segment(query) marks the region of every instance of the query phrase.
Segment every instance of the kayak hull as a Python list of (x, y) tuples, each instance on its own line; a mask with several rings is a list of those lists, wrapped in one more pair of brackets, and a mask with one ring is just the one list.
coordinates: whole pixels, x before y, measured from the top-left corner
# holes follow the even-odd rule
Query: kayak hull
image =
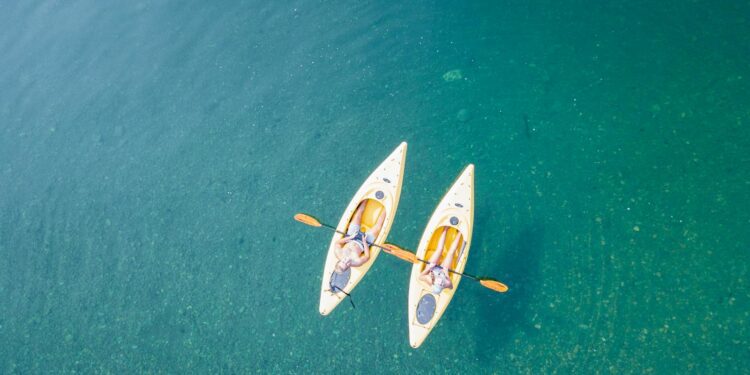
[[(365, 211), (362, 218), (362, 231), (366, 231), (375, 224), (380, 214), (384, 209), (386, 216), (382, 228), (373, 244), (381, 245), (385, 242), (397, 210), (401, 191), (407, 146), (406, 142), (402, 142), (371, 174), (361, 186), (349, 203), (336, 227), (338, 232), (346, 233), (348, 226), (360, 202), (367, 200)], [(324, 316), (330, 314), (337, 306), (358, 284), (374, 263), (381, 250), (375, 246), (370, 246), (370, 259), (364, 264), (358, 267), (352, 267), (347, 281), (343, 282), (342, 293), (339, 289), (330, 287), (335, 265), (338, 261), (335, 252), (335, 243), (344, 236), (339, 233), (334, 233), (330, 243), (328, 252), (324, 266), (322, 278), (319, 311)]]
[[(429, 220), (419, 243), (416, 255), (420, 259), (428, 261), (436, 249), (443, 226), (448, 228), (445, 244), (439, 264), (447, 254), (450, 246), (455, 237), (459, 236), (458, 253), (450, 268), (458, 272), (463, 272), (467, 261), (472, 237), (474, 209), (474, 166), (470, 165), (465, 168), (440, 202)], [(434, 294), (430, 285), (419, 278), (427, 264), (420, 262), (413, 265), (410, 280), (408, 303), (408, 320), (410, 345), (414, 348), (418, 348), (424, 341), (438, 322), (454, 295), (462, 277), (454, 273), (449, 274), (453, 285), (453, 289), (444, 289), (440, 294)]]

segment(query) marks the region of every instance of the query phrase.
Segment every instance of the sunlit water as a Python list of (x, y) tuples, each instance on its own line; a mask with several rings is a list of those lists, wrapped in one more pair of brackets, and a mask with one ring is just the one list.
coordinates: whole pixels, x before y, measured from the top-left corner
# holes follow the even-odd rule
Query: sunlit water
[[(71, 372), (284, 372), (521, 373), (570, 372), (740, 373), (750, 366), (748, 263), (750, 163), (749, 5), (632, 1), (618, 5), (560, 2), (411, 2), (362, 5), (331, 2), (26, 2), (0, 3), (0, 367), (2, 373)], [(317, 314), (321, 271), (331, 232), (294, 223), (292, 214), (303, 211), (333, 224), (370, 171), (403, 139), (410, 143), (400, 206), (389, 240), (413, 250), (433, 208), (463, 166), (476, 164), (476, 223), (467, 272), (495, 277), (510, 285), (510, 293), (496, 294), (465, 278), (440, 323), (419, 350), (409, 348), (406, 315), (409, 265), (383, 254), (354, 292), (356, 310), (344, 302), (327, 318)]]

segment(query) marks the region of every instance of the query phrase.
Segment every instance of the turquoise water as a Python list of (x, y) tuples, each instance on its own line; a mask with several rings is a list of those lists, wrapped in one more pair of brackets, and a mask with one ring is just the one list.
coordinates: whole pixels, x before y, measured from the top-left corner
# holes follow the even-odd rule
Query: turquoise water
[[(32, 1), (0, 3), (0, 265), (0, 373), (272, 372), (277, 373), (343, 372), (578, 373), (743, 373), (750, 367), (750, 291), (748, 287), (750, 104), (750, 4), (743, 2), (630, 1), (619, 5), (594, 2), (421, 2), (368, 4), (324, 2), (81, 2)], [(507, 294), (496, 294), (465, 278), (440, 323), (419, 350), (409, 348), (405, 313), (410, 266), (383, 254), (354, 292), (356, 310), (344, 302), (328, 318), (318, 315), (320, 274), (331, 233), (293, 222), (293, 213), (306, 212), (334, 224), (365, 177), (402, 139), (410, 143), (401, 204), (389, 241), (414, 249), (433, 207), (465, 164), (476, 164), (476, 226), (467, 272), (495, 277), (511, 286)], [(460, 79), (444, 80), (444, 74), (459, 69)]]

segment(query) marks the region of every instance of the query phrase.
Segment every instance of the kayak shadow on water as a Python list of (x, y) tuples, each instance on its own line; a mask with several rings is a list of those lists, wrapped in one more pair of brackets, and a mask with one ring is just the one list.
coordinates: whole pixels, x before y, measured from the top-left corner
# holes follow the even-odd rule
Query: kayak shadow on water
[[(534, 222), (525, 226), (506, 242), (496, 244), (488, 252), (495, 255), (490, 261), (492, 266), (481, 269), (488, 275), (496, 276), (509, 286), (509, 291), (502, 295), (487, 295), (483, 302), (477, 305), (476, 315), (477, 319), (475, 339), (482, 344), (476, 345), (476, 354), (479, 360), (493, 362), (499, 353), (513, 353), (506, 348), (513, 347), (511, 340), (518, 335), (519, 329), (533, 335), (534, 330), (530, 322), (528, 307), (530, 302), (538, 291), (541, 283), (539, 263), (542, 252), (544, 229), (541, 224)], [(493, 242), (490, 238), (479, 243)]]

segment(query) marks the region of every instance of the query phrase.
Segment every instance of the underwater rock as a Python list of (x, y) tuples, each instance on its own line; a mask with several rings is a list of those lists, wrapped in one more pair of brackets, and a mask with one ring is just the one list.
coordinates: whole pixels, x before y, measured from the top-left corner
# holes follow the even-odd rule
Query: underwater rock
[(457, 80), (461, 80), (463, 78), (462, 71), (459, 69), (456, 69), (448, 71), (447, 72), (443, 74), (442, 78), (447, 82), (452, 82)]
[(461, 122), (466, 122), (470, 120), (471, 118), (471, 113), (466, 109), (462, 109), (458, 111), (456, 115), (456, 119)]

